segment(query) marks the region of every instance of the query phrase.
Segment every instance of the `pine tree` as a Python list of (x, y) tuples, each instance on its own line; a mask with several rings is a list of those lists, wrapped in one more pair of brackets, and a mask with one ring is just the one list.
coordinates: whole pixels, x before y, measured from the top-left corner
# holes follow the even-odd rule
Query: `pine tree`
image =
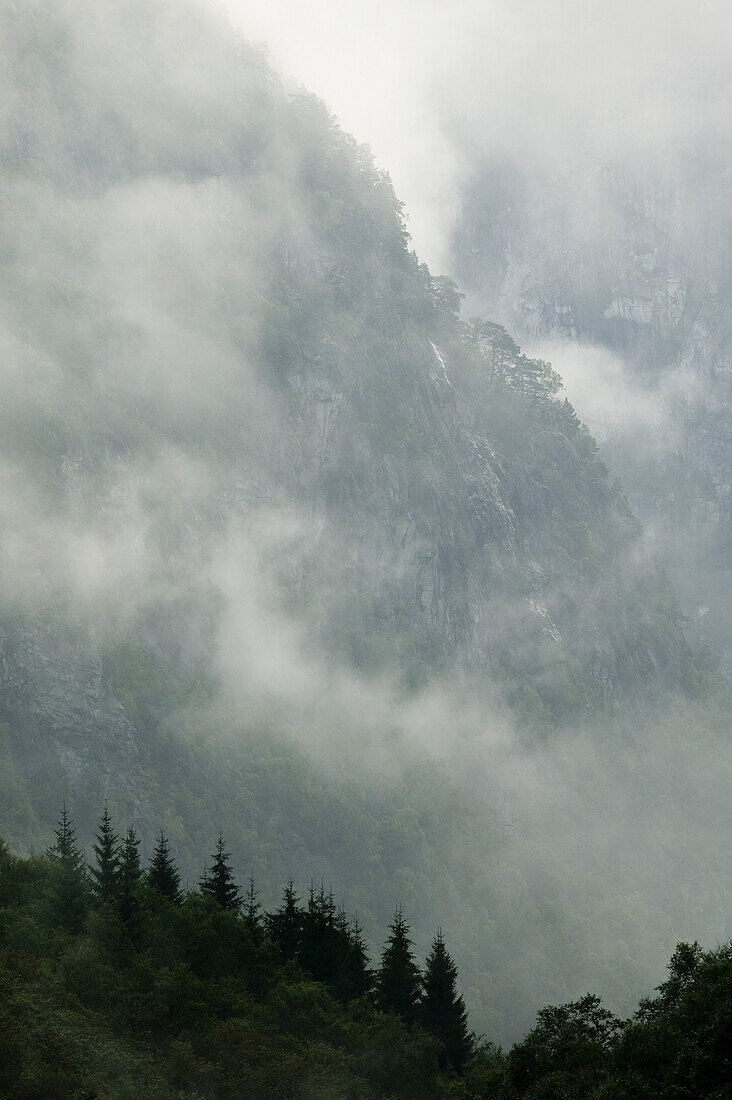
[(47, 857), (54, 865), (56, 873), (52, 895), (54, 918), (71, 933), (80, 932), (86, 912), (87, 896), (86, 866), (83, 854), (76, 841), (76, 834), (64, 803), (60, 822), (54, 831), (55, 843), (47, 849)]
[(89, 867), (93, 890), (98, 900), (103, 904), (107, 904), (117, 899), (120, 885), (120, 871), (119, 838), (113, 829), (107, 804), (105, 804), (96, 840), (92, 847), (96, 857), (96, 866), (90, 865)]
[(253, 874), (250, 874), (249, 883), (244, 905), (244, 918), (254, 941), (259, 942), (262, 936), (262, 929), (261, 906), (258, 900), (258, 893), (255, 887), (255, 880)]
[(326, 894), (322, 882), (318, 893), (311, 882), (307, 907), (303, 916), (300, 961), (318, 981), (328, 984), (334, 980), (337, 971), (335, 919), (336, 909), (332, 893)]
[(170, 854), (168, 842), (163, 829), (161, 828), (157, 845), (154, 851), (146, 876), (148, 884), (175, 905), (180, 905), (182, 901), (182, 895), (180, 887), (180, 875)]
[(83, 875), (85, 870), (84, 857), (76, 841), (76, 834), (64, 801), (62, 812), (62, 817), (54, 831), (55, 843), (47, 849), (46, 856), (53, 862), (65, 870)]
[(341, 908), (337, 913), (334, 922), (335, 944), (335, 974), (331, 984), (331, 994), (344, 1004), (352, 1000), (368, 996), (373, 989), (373, 974), (369, 967), (368, 957), (361, 929), (356, 919), (350, 924), (344, 912)]
[(356, 917), (349, 926), (348, 933), (350, 950), (349, 955), (349, 999), (366, 997), (372, 992), (374, 985), (374, 974), (369, 965), (369, 958), (361, 927)]
[(140, 842), (133, 827), (130, 827), (123, 843), (120, 860), (120, 913), (125, 924), (130, 931), (136, 924), (139, 911), (139, 904), (136, 891), (141, 879), (139, 848)]
[(282, 903), (279, 909), (272, 914), (268, 914), (265, 921), (267, 933), (279, 949), (283, 957), (288, 960), (293, 960), (299, 957), (302, 943), (304, 913), (299, 904), (299, 899), (294, 889), (293, 881), (290, 879), (285, 889)]
[(472, 1051), (473, 1037), (468, 1028), (467, 1014), (462, 996), (457, 992), (457, 969), (445, 945), (441, 930), (437, 931), (426, 964), (419, 1018), (422, 1026), (439, 1040), (441, 1047), (439, 1058), (441, 1068), (452, 1067), (457, 1073), (461, 1072)]
[(205, 897), (209, 897), (216, 901), (223, 908), (229, 910), (238, 910), (241, 905), (241, 898), (230, 867), (230, 854), (225, 848), (222, 832), (219, 830), (216, 851), (212, 857), (213, 861), (211, 868), (205, 872), (199, 885), (200, 892)]
[(402, 910), (398, 907), (390, 928), (390, 932), (383, 954), (377, 980), (376, 998), (378, 1007), (385, 1011), (392, 1011), (398, 1014), (407, 1022), (413, 1022), (417, 1020), (421, 981), (420, 972), (411, 949), (413, 943), (409, 938), (409, 928), (403, 917)]

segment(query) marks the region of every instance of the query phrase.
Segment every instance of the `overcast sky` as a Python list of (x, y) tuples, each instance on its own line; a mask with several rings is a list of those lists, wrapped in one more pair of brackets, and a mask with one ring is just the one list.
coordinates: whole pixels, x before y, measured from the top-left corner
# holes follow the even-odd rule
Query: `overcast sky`
[(461, 182), (478, 152), (497, 151), (540, 163), (670, 153), (686, 146), (698, 131), (729, 134), (732, 73), (732, 8), (726, 0), (508, 0), (320, 0), (223, 0), (232, 18), (248, 38), (267, 42), (275, 65), (324, 98), (348, 130), (371, 145), (379, 164), (389, 170), (400, 197), (406, 201), (416, 251), (436, 268), (448, 268), (447, 237)]

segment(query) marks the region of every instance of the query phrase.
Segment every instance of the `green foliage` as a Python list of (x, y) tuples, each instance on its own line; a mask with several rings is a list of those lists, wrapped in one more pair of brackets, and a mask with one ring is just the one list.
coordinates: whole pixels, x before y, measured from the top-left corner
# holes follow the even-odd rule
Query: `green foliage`
[(462, 1071), (471, 1054), (473, 1046), (464, 1001), (457, 988), (457, 969), (446, 947), (442, 933), (438, 930), (426, 961), (423, 983), (423, 990), (419, 1008), (419, 1019), (422, 1026), (441, 1043), (440, 1064), (442, 1068), (451, 1067), (458, 1072)]
[(729, 1038), (732, 1028), (732, 944), (704, 953), (697, 944), (679, 944), (669, 964), (669, 978), (659, 987), (657, 997), (642, 1002), (634, 1018), (623, 1022), (604, 1009), (598, 997), (587, 995), (577, 1002), (541, 1010), (535, 1028), (507, 1054), (490, 1047), (478, 1052), (466, 1075), (466, 1087), (478, 1089), (476, 1094), (501, 1100), (656, 1100), (679, 1096), (718, 1100), (729, 1095), (732, 1065)]
[[(679, 944), (671, 960), (668, 978), (630, 1021), (619, 1021), (593, 996), (540, 1011), (535, 1027), (507, 1053), (489, 1043), (472, 1050), (453, 962), (439, 933), (427, 958), (419, 1026), (392, 1012), (379, 1011), (367, 991), (336, 997), (300, 960), (288, 959), (267, 935), (253, 936), (246, 915), (191, 892), (176, 906), (138, 879), (136, 935), (132, 938), (120, 908), (85, 892), (83, 924), (59, 934), (59, 914), (53, 909), (58, 858), (19, 859), (0, 840), (0, 1095), (11, 1100), (100, 1096), (123, 1099), (177, 1100), (182, 1094), (217, 1099), (242, 1096), (311, 1100), (313, 1095), (416, 1100), (653, 1100), (682, 1096), (720, 1100), (727, 1095), (732, 1066), (728, 1040), (732, 1023), (732, 945), (704, 953), (696, 944)], [(330, 935), (347, 930), (328, 893), (312, 890), (307, 908), (301, 910), (290, 885), (281, 910), (300, 913), (301, 944), (317, 968), (329, 967)], [(397, 911), (389, 941), (415, 978), (405, 920)], [(128, 831), (125, 860), (135, 865), (136, 846)], [(276, 913), (266, 917), (265, 928), (277, 928)], [(74, 831), (66, 814), (58, 831)]]
[(92, 888), (99, 901), (103, 904), (110, 904), (118, 899), (121, 883), (120, 867), (121, 867), (119, 839), (112, 826), (108, 807), (105, 804), (96, 840), (92, 847), (96, 858), (96, 864), (89, 865)]
[(377, 976), (377, 1002), (382, 1011), (393, 1012), (401, 1017), (407, 1023), (415, 1022), (418, 1018), (422, 985), (422, 977), (411, 950), (412, 942), (409, 938), (409, 928), (399, 907), (395, 912)]
[(204, 874), (199, 886), (200, 893), (215, 902), (224, 909), (238, 911), (241, 906), (241, 896), (233, 876), (230, 865), (230, 853), (225, 850), (223, 835), (219, 830), (216, 849), (211, 866)]
[(174, 905), (179, 905), (183, 899), (180, 886), (180, 875), (171, 856), (168, 842), (165, 832), (161, 829), (155, 849), (147, 873), (147, 882), (165, 898)]
[[(313, 890), (302, 918), (297, 961), (286, 959), (258, 924), (259, 934), (252, 935), (250, 919), (236, 908), (194, 891), (174, 905), (141, 876), (135, 831), (128, 829), (121, 856), (122, 887), (115, 900), (89, 890), (84, 896), (84, 920), (59, 939), (55, 932), (60, 915), (45, 904), (54, 894), (59, 853), (35, 861), (16, 858), (0, 842), (0, 975), (4, 994), (0, 1012), (0, 1091), (10, 1100), (43, 1097), (91, 1096), (172, 1098), (186, 1094), (215, 1098), (246, 1095), (278, 1098), (346, 1095), (366, 1099), (383, 1095), (441, 1098), (449, 1083), (439, 1075), (434, 1042), (422, 1031), (376, 1011), (366, 982), (348, 987), (342, 967), (354, 963), (343, 947), (361, 950), (362, 980), (368, 964), (359, 933), (336, 911), (331, 895)], [(58, 832), (61, 846), (73, 855), (73, 827), (65, 810)], [(134, 931), (124, 909), (128, 893), (136, 899)], [(100, 836), (113, 836), (111, 818), (105, 808)], [(294, 908), (294, 892), (289, 887), (284, 908)], [(266, 928), (278, 928), (274, 914), (265, 919)], [(329, 992), (329, 982), (337, 986), (338, 996)], [(226, 860), (221, 842), (216, 851)]]

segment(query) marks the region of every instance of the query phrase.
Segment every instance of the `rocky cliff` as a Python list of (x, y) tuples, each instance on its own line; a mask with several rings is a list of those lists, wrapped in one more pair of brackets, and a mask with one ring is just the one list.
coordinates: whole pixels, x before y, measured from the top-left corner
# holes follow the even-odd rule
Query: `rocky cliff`
[[(622, 480), (633, 506), (649, 529), (652, 549), (668, 569), (681, 594), (692, 638), (707, 641), (730, 662), (729, 543), (732, 434), (730, 427), (730, 247), (732, 232), (728, 209), (730, 167), (723, 151), (702, 147), (668, 156), (668, 164), (588, 166), (570, 179), (566, 173), (533, 174), (507, 164), (486, 163), (466, 192), (455, 243), (458, 268), (468, 287), (525, 341), (555, 345), (587, 347), (587, 372), (593, 371), (592, 347), (604, 348), (622, 363), (623, 387), (605, 386), (606, 409), (587, 410), (604, 436), (602, 455)], [(603, 381), (597, 377), (598, 400), (602, 399)], [(642, 408), (654, 409), (644, 425)]]

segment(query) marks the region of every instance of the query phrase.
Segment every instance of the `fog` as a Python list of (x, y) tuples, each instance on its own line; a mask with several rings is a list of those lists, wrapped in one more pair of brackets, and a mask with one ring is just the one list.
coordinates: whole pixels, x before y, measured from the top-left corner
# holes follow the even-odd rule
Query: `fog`
[(398, 0), (394, 3), (320, 0), (302, 7), (280, 0), (264, 5), (242, 0), (225, 0), (231, 18), (249, 37), (265, 41), (277, 66), (324, 98), (346, 127), (372, 146), (379, 163), (388, 169), (408, 210), (410, 228), (418, 254), (437, 270), (451, 273), (450, 235), (463, 185), (483, 157), (492, 156), (543, 169), (583, 171), (599, 162), (630, 157), (672, 159), (704, 135), (729, 140), (730, 51), (732, 47), (732, 15), (721, 0), (700, 5), (685, 1), (605, 4), (598, 0), (525, 0), (518, 2), (460, 0), (448, 8), (434, 0)]
[[(606, 899), (624, 898), (642, 962), (636, 984), (615, 992), (619, 1009), (648, 986), (676, 938), (722, 939), (725, 935), (729, 852), (718, 836), (728, 814), (729, 749), (721, 746), (714, 720), (698, 717), (705, 743), (694, 747), (685, 736), (696, 710), (669, 716), (659, 707), (597, 730), (587, 721), (532, 745), (494, 686), (458, 662), (408, 691), (396, 671), (365, 672), (317, 633), (336, 611), (338, 579), (364, 575), (366, 596), (375, 600), (379, 538), (356, 540), (357, 509), (326, 516), (325, 492), (309, 490), (308, 475), (328, 443), (325, 366), (314, 357), (294, 406), (253, 353), (251, 332), (265, 322), (272, 267), (282, 257), (316, 285), (325, 264), (302, 193), (297, 122), (253, 78), (262, 64), (212, 14), (214, 5), (161, 4), (149, 38), (124, 4), (91, 15), (79, 0), (35, 2), (28, 11), (71, 36), (70, 54), (49, 34), (48, 85), (19, 65), (2, 73), (3, 146), (13, 170), (2, 175), (5, 269), (0, 317), (0, 568), (3, 606), (40, 623), (52, 613), (115, 640), (142, 629), (161, 608), (172, 608), (186, 667), (205, 667), (241, 722), (263, 713), (315, 760), (328, 781), (343, 764), (394, 780), (418, 756), (428, 756), (489, 809), (507, 843), (491, 873), (548, 893), (565, 912), (579, 911), (581, 960), (561, 990), (544, 981), (546, 996), (580, 993), (578, 982), (609, 980), (608, 965), (593, 966), (592, 944), (617, 920)], [(491, 152), (552, 164), (580, 151), (587, 158), (684, 144), (697, 130), (727, 127), (726, 9), (592, 4), (378, 4), (250, 5), (230, 0), (228, 11), (248, 39), (265, 40), (289, 87), (299, 82), (324, 98), (345, 127), (370, 144), (405, 202), (415, 249), (440, 270), (452, 270), (452, 233), (462, 186), (479, 159)], [(667, 410), (682, 383), (675, 374), (664, 378), (664, 399), (641, 389), (622, 360), (604, 348), (550, 342), (531, 349), (561, 366), (569, 396), (601, 439), (621, 426), (638, 434), (671, 431)], [(486, 944), (462, 942), (456, 931), (455, 957), (473, 959)], [(509, 939), (510, 898), (503, 897), (496, 937)], [(18, 52), (37, 31), (30, 17), (9, 47)], [(527, 998), (520, 994), (513, 1030), (526, 1024)], [(412, 564), (395, 557), (394, 590)], [(236, 160), (241, 149), (252, 150), (248, 176)], [(490, 990), (475, 988), (470, 1003), (489, 1003)], [(528, 613), (506, 602), (505, 618)], [(553, 932), (536, 947), (551, 954)], [(154, 644), (173, 650), (164, 630)]]

